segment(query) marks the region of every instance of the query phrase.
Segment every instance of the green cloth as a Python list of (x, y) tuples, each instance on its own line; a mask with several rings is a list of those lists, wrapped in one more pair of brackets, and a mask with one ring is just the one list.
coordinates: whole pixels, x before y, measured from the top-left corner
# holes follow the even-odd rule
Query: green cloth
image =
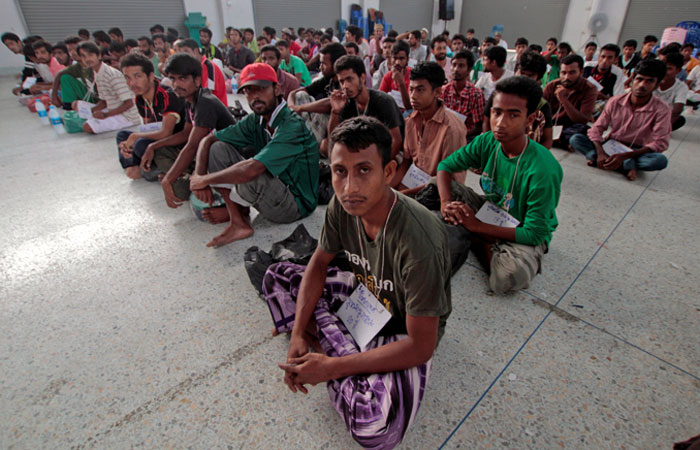
[(557, 54), (551, 56), (549, 64), (550, 70), (548, 74), (543, 79), (543, 88), (548, 83), (559, 78), (560, 70), (560, 61)]
[(284, 101), (272, 114), (270, 128), (275, 130), (270, 134), (263, 123), (264, 118), (256, 114), (250, 114), (239, 122), (214, 133), (216, 139), (230, 144), (237, 148), (254, 147), (256, 155), (252, 158), (263, 163), (270, 174), (280, 179), (287, 186), (295, 197), (300, 214), (305, 218), (317, 207), (319, 186), (319, 146), (313, 134), (300, 116), (291, 112)]
[[(438, 170), (453, 173), (475, 168), (482, 169), (480, 184), (487, 200), (502, 208), (506, 199), (506, 193), (513, 187), (509, 213), (521, 223), (516, 229), (516, 243), (534, 246), (545, 242), (549, 244), (553, 233), (558, 225), (556, 210), (560, 196), (563, 173), (561, 166), (548, 149), (530, 139), (528, 145), (522, 154), (513, 158), (506, 157), (501, 150), (501, 145), (490, 131), (478, 136), (466, 146), (457, 150), (438, 165)], [(516, 166), (520, 157), (520, 161), (516, 179), (514, 180)], [(496, 174), (493, 173), (494, 164), (497, 160)]]
[(414, 200), (397, 192), (397, 200), (386, 225), (386, 234), (382, 226), (373, 241), (369, 241), (362, 225), (358, 218), (347, 213), (335, 195), (328, 206), (319, 244), (324, 251), (333, 254), (344, 251), (354, 274), (377, 298), (391, 314), (392, 318), (380, 333), (381, 335), (406, 334), (406, 316), (439, 317), (438, 340), (443, 336), (447, 319), (451, 311), (451, 294), (450, 283), (451, 265), (446, 228), (434, 214)]
[(96, 92), (96, 86), (93, 86), (93, 92), (87, 97), (87, 85), (94, 83), (94, 75), (92, 69), (82, 67), (79, 63), (74, 63), (57, 74), (60, 80), (61, 103), (71, 103), (77, 100), (84, 100), (93, 103), (97, 103), (99, 99)]
[(259, 51), (258, 45), (256, 40), (254, 37), (253, 40), (245, 46), (248, 48), (256, 55), (258, 55)]
[(290, 55), (290, 63), (288, 64), (283, 59), (280, 64), (279, 68), (288, 72), (294, 75), (301, 72), (301, 81), (300, 85), (303, 87), (308, 86), (311, 82), (311, 78), (308, 70), (305, 64), (302, 59), (294, 55)]
[(473, 67), (473, 71), (472, 82), (474, 82), (478, 81), (479, 77), (484, 71), (484, 66), (483, 66), (481, 58), (479, 58)]
[(158, 68), (159, 63), (160, 61), (157, 53), (154, 53), (153, 57), (151, 59), (154, 69), (154, 74), (157, 78), (161, 78), (162, 76)]

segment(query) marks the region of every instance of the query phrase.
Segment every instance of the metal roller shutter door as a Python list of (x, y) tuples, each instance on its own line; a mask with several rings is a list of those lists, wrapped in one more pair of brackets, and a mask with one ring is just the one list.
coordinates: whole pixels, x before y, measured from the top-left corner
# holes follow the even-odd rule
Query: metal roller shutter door
[(527, 38), (529, 42), (544, 45), (550, 36), (561, 37), (569, 5), (569, 0), (477, 0), (479, 1), (470, 0), (463, 3), (460, 31), (464, 32), (469, 28), (475, 28), (477, 38), (481, 41), (485, 36), (489, 35), (493, 26), (499, 24), (504, 26), (503, 37), (512, 49), (516, 39), (522, 36)]
[(664, 28), (673, 27), (678, 23), (684, 21), (700, 21), (700, 0), (672, 0), (664, 1), (642, 0), (630, 0), (627, 12), (619, 41), (621, 43), (628, 39), (637, 39), (640, 48), (644, 36), (650, 34), (655, 35), (660, 41)]
[(30, 34), (37, 34), (51, 42), (62, 40), (69, 35), (76, 35), (79, 28), (86, 28), (91, 32), (98, 30), (106, 31), (112, 27), (119, 27), (127, 38), (137, 38), (144, 35), (150, 36), (149, 30), (151, 26), (157, 23), (178, 29), (181, 35), (187, 36), (187, 32), (184, 26), (185, 14), (184, 2), (179, 0), (63, 0), (59, 2), (47, 0), (17, 0)]
[(379, 9), (384, 13), (384, 17), (387, 23), (392, 25), (393, 29), (400, 33), (418, 29), (426, 28), (430, 29), (432, 24), (433, 0), (381, 0)]
[(340, 18), (340, 0), (302, 0), (292, 1), (270, 0), (253, 0), (254, 10), (257, 33), (262, 34), (262, 27), (271, 26), (276, 30), (278, 39), (280, 37), (282, 28), (291, 27), (311, 27), (315, 29), (333, 27), (337, 35), (337, 22)]

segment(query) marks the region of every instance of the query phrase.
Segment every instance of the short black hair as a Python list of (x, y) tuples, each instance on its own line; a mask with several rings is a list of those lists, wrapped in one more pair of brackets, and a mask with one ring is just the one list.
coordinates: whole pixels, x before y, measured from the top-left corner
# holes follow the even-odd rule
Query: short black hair
[(243, 35), (240, 29), (232, 27), (229, 32), (231, 33), (235, 32), (238, 33), (239, 37), (243, 38), (242, 37)]
[(179, 35), (179, 31), (175, 28), (171, 27), (168, 27), (167, 30), (167, 35), (172, 35), (176, 37), (180, 36)]
[(442, 42), (446, 44), (446, 46), (448, 42), (446, 38), (442, 35), (436, 35), (432, 40), (430, 44), (432, 50), (435, 48), (435, 44), (439, 42)]
[(357, 152), (370, 147), (373, 143), (377, 148), (382, 160), (382, 165), (385, 166), (393, 159), (391, 154), (392, 142), (392, 137), (390, 132), (387, 127), (374, 117), (366, 116), (359, 116), (344, 121), (334, 129), (330, 136), (331, 151), (336, 143), (340, 143), (352, 152)]
[(92, 34), (95, 41), (99, 43), (100, 42), (104, 42), (109, 44), (111, 43), (111, 39), (107, 33), (102, 30), (97, 30)]
[(393, 45), (397, 41), (395, 37), (387, 36), (386, 36), (383, 41), (383, 43), (389, 43)]
[(643, 44), (646, 44), (652, 42), (658, 42), (658, 38), (656, 36), (652, 35), (646, 35), (643, 40)]
[(397, 38), (398, 36), (398, 32), (396, 30), (392, 29), (387, 32), (387, 37)]
[(76, 50), (79, 54), (81, 50), (82, 50), (88, 53), (94, 54), (100, 56), (101, 56), (101, 51), (98, 46), (94, 43), (89, 41), (83, 41), (77, 46)]
[(350, 32), (355, 38), (357, 40), (361, 40), (362, 38), (363, 33), (362, 29), (358, 26), (354, 25), (348, 25), (346, 28), (346, 32)]
[(57, 49), (61, 50), (66, 53), (68, 53), (68, 48), (65, 42), (61, 41), (61, 42), (56, 43), (53, 47), (52, 51)]
[(409, 33), (412, 35), (417, 39), (422, 39), (421, 31), (419, 30), (414, 30)]
[(78, 36), (69, 36), (64, 39), (64, 43), (67, 44), (78, 44), (83, 40)]
[(569, 43), (565, 42), (561, 42), (557, 45), (557, 49), (566, 49), (569, 53), (573, 53), (573, 49)]
[(153, 43), (152, 39), (146, 36), (142, 36), (138, 38), (137, 41), (141, 41), (145, 40), (150, 45), (148, 46), (153, 46)]
[(277, 39), (274, 45), (278, 47), (282, 47), (289, 48), (289, 43), (287, 40), (283, 39)]
[(202, 76), (202, 67), (201, 62), (191, 55), (186, 53), (178, 53), (169, 57), (163, 70), (164, 74), (173, 74), (182, 76), (186, 76), (190, 75), (194, 78)]
[(539, 104), (543, 96), (543, 92), (540, 83), (524, 76), (513, 76), (500, 81), (495, 85), (494, 98), (497, 93), (510, 94), (525, 99), (527, 102), (527, 111), (528, 115), (536, 111)]
[(695, 49), (695, 45), (693, 43), (687, 42), (680, 48), (683, 50), (687, 48)]
[(425, 80), (429, 82), (433, 89), (441, 87), (445, 84), (446, 80), (444, 69), (436, 62), (428, 61), (419, 63), (410, 71), (409, 78), (411, 80)]
[(44, 48), (50, 54), (53, 48), (51, 44), (45, 41), (41, 40), (40, 41), (36, 41), (32, 43), (32, 50), (36, 50), (40, 48)]
[(23, 55), (28, 58), (33, 58), (35, 57), (35, 53), (33, 48), (31, 44), (24, 44), (22, 50)]
[(541, 53), (543, 49), (543, 48), (541, 45), (537, 44), (530, 44), (528, 48), (528, 51), (532, 51), (534, 52)]
[(523, 71), (522, 70), (535, 73), (538, 80), (541, 80), (544, 76), (547, 70), (547, 63), (544, 57), (540, 53), (531, 51), (527, 51), (521, 55), (518, 62), (519, 64), (519, 70)]
[(351, 70), (356, 73), (359, 78), (366, 73), (364, 64), (362, 60), (359, 56), (353, 55), (345, 55), (338, 59), (334, 64), (334, 69), (336, 74), (344, 70)]
[(331, 42), (321, 48), (320, 52), (322, 55), (329, 54), (331, 59), (331, 64), (335, 64), (336, 61), (343, 56), (345, 56), (347, 53), (345, 49), (342, 44), (335, 42)]
[(176, 42), (177, 46), (180, 47), (186, 47), (191, 49), (194, 51), (199, 51), (199, 46), (195, 40), (191, 38), (187, 38), (185, 39), (181, 39)]
[(495, 46), (496, 45), (498, 45), (498, 43), (494, 37), (488, 36), (483, 39), (483, 43), (489, 43)]
[(623, 47), (632, 47), (635, 49), (636, 49), (638, 44), (636, 40), (634, 39), (629, 39), (624, 42)]
[(77, 31), (78, 36), (87, 36), (89, 39), (90, 35), (90, 32), (85, 28), (82, 28)]
[(254, 35), (255, 33), (253, 29), (251, 28), (247, 28), (243, 29), (244, 34), (245, 33), (248, 32)]
[(670, 53), (680, 52), (682, 47), (681, 48), (681, 44), (676, 42), (673, 42), (668, 44), (659, 51), (659, 54), (666, 55)]
[(199, 29), (199, 34), (204, 33), (210, 37), (208, 38), (211, 38), (213, 34), (211, 30), (209, 28), (205, 27)]
[(153, 34), (151, 38), (150, 37), (152, 43), (154, 41), (157, 39), (161, 39), (163, 42), (167, 42), (166, 35), (162, 33), (155, 33), (157, 34)]
[(271, 35), (273, 38), (276, 34), (276, 30), (273, 28), (269, 26), (267, 26), (263, 28), (263, 32), (266, 34)]
[(484, 52), (484, 56), (496, 63), (498, 67), (502, 67), (505, 65), (507, 54), (507, 50), (499, 45), (495, 45), (497, 46), (492, 46), (487, 48)]
[(110, 52), (127, 52), (126, 44), (121, 42), (116, 41), (112, 41), (109, 48)]
[(165, 33), (165, 29), (162, 25), (158, 24), (154, 24), (149, 30), (151, 33)]
[(346, 49), (349, 48), (353, 48), (356, 54), (360, 55), (360, 50), (358, 45), (354, 42), (346, 42), (342, 44)]
[(261, 56), (263, 52), (270, 51), (274, 53), (277, 59), (281, 59), (281, 54), (278, 48), (274, 45), (269, 44), (264, 46), (260, 49), (260, 52)]
[(585, 46), (584, 48), (592, 47), (597, 48), (598, 46), (598, 44), (597, 43), (593, 41), (589, 41)]
[(132, 52), (124, 56), (120, 61), (120, 68), (123, 72), (124, 67), (131, 67), (140, 66), (143, 72), (147, 75), (154, 73), (154, 68), (153, 64), (150, 59), (141, 53), (136, 52)]
[(22, 42), (25, 44), (33, 44), (34, 42), (44, 40), (41, 36), (37, 35), (31, 35), (26, 37), (25, 37)]
[(548, 38), (546, 42), (550, 42), (550, 41), (554, 42), (555, 45), (559, 44), (558, 43), (558, 39), (555, 37), (551, 37), (549, 38)]
[(130, 38), (125, 40), (124, 39), (124, 44), (129, 48), (134, 48), (138, 47), (138, 42), (136, 39)]
[(517, 38), (514, 45), (516, 46), (521, 45), (529, 46), (529, 41), (524, 37), (521, 37)]
[(452, 39), (453, 43), (456, 40), (462, 41), (465, 44), (463, 45), (467, 45), (467, 37), (461, 34), (455, 34)]
[(579, 65), (579, 70), (583, 70), (584, 65), (584, 61), (582, 57), (578, 55), (574, 54), (570, 54), (561, 60), (561, 65), (570, 65), (575, 63)]
[(398, 40), (393, 43), (391, 52), (392, 56), (396, 55), (400, 52), (403, 51), (405, 52), (407, 57), (409, 57), (410, 53), (410, 47), (408, 43), (406, 41), (402, 40)]
[(475, 33), (475, 29), (473, 28), (469, 28), (468, 30), (467, 28), (467, 33), (473, 33), (473, 34)]
[(638, 63), (633, 72), (633, 77), (640, 75), (652, 77), (657, 79), (657, 82), (661, 82), (665, 77), (667, 72), (667, 68), (666, 64), (662, 61), (657, 59), (645, 59)]
[(683, 55), (679, 52), (670, 52), (665, 55), (665, 62), (667, 66), (671, 65), (679, 69), (683, 68), (684, 63), (684, 59)]
[(1, 39), (3, 43), (8, 40), (10, 41), (21, 42), (21, 41), (20, 37), (16, 34), (11, 32), (6, 32), (2, 34)]
[(122, 38), (124, 37), (123, 33), (120, 28), (116, 27), (115, 27), (108, 29), (108, 34), (113, 34), (117, 36)]
[(471, 51), (465, 50), (464, 49), (454, 54), (452, 60), (458, 59), (462, 59), (466, 60), (468, 68), (469, 71), (473, 68), (475, 61), (474, 55)]
[(621, 51), (619, 46), (616, 46), (618, 45), (612, 43), (608, 43), (601, 47), (600, 51), (611, 51), (615, 53), (615, 57), (619, 56)]

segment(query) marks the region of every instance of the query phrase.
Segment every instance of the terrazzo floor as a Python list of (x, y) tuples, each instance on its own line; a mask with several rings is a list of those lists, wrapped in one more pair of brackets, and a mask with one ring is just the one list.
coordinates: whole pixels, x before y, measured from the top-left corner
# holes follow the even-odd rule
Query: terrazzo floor
[[(306, 396), (289, 392), (276, 365), (286, 357), (287, 337), (270, 337), (270, 314), (249, 282), (241, 260), (246, 249), (254, 245), (264, 249), (292, 232), (296, 224), (274, 225), (258, 217), (252, 238), (214, 251), (204, 245), (224, 228), (196, 221), (187, 205), (169, 210), (158, 184), (126, 179), (117, 161), (114, 134), (57, 136), (11, 96), (14, 79), (0, 78), (0, 448), (174, 448), (355, 449), (355, 445), (319, 384)], [(700, 216), (700, 114), (672, 136), (669, 168), (659, 173), (643, 173), (636, 182), (586, 167), (583, 157), (554, 149), (564, 169), (559, 222), (542, 274), (528, 290), (501, 297), (487, 295), (486, 276), (472, 256), (452, 280), (453, 311), (434, 363), (423, 405), (401, 449), (456, 448), (667, 448), (700, 432), (700, 320), (698, 220)], [(303, 222), (313, 236), (319, 235), (325, 208), (321, 206)], [(470, 173), (466, 183), (476, 187), (477, 177)]]

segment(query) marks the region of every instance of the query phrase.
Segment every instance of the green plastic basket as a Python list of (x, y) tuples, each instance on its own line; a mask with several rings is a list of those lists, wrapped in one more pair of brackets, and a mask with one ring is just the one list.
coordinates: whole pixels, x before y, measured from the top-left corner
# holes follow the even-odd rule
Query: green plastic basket
[(83, 132), (83, 126), (87, 119), (80, 118), (77, 111), (66, 111), (62, 118), (67, 133), (78, 133)]

